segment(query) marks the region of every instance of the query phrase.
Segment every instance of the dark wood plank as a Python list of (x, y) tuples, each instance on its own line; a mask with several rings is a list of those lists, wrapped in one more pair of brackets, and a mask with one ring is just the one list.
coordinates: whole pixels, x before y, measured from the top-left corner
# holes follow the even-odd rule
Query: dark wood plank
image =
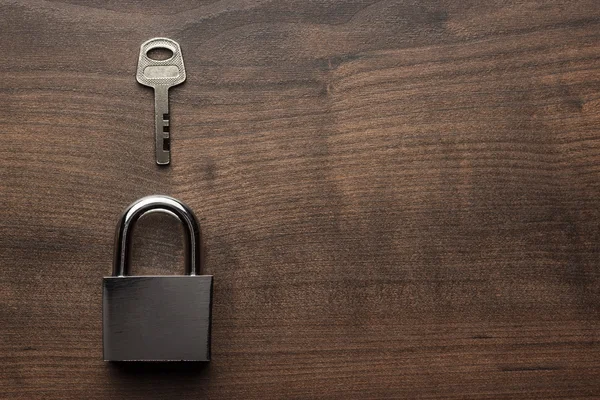
[[(228, 1), (204, 2), (9, 2), (0, 4), (0, 133), (0, 396), (7, 399), (210, 398), (218, 399), (399, 398), (448, 399), (600, 399), (600, 223), (600, 5), (596, 0), (434, 1)], [(122, 209), (142, 195), (169, 194), (187, 202), (200, 215), (206, 250), (205, 270), (215, 275), (213, 361), (206, 366), (108, 365), (101, 360), (101, 277), (110, 273), (114, 226)], [(171, 91), (173, 164), (167, 169), (153, 165), (153, 92), (134, 81), (139, 44), (161, 34), (177, 40), (182, 45), (189, 81)], [(180, 232), (173, 221), (155, 216), (142, 222), (136, 238), (135, 269), (138, 273), (178, 273), (182, 260)]]

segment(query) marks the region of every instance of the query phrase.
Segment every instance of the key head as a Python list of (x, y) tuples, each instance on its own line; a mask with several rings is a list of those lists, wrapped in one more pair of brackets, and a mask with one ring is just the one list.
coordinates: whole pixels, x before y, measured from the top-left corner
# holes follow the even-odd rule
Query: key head
[[(178, 43), (168, 38), (154, 38), (145, 42), (141, 45), (136, 76), (137, 81), (141, 84), (155, 88), (159, 86), (171, 87), (179, 84), (185, 81), (186, 75), (181, 50)], [(172, 56), (165, 60), (156, 60), (149, 57), (148, 52), (157, 48), (166, 48), (172, 52)]]

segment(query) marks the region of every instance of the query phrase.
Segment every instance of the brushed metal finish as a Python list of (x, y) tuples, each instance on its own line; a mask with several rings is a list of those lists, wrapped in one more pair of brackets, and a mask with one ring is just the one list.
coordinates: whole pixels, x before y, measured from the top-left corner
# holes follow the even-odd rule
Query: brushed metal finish
[[(213, 275), (200, 275), (200, 230), (195, 216), (190, 208), (176, 199), (165, 196), (149, 196), (138, 200), (127, 208), (119, 220), (116, 233), (113, 276), (103, 278), (103, 349), (105, 361), (209, 361), (211, 328)], [(186, 276), (128, 276), (131, 239), (131, 234), (138, 219), (148, 212), (165, 212), (178, 218), (184, 226), (186, 250)]]
[(105, 361), (210, 361), (210, 335), (213, 276), (137, 276), (135, 277), (105, 277), (103, 292), (103, 340)]

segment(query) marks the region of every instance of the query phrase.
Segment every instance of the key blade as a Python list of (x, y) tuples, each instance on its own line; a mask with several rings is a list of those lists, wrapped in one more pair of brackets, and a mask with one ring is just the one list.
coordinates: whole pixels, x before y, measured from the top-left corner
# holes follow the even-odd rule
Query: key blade
[(168, 91), (169, 87), (164, 85), (159, 85), (154, 88), (155, 104), (155, 145), (156, 163), (159, 165), (168, 165), (170, 162), (170, 119), (168, 95)]

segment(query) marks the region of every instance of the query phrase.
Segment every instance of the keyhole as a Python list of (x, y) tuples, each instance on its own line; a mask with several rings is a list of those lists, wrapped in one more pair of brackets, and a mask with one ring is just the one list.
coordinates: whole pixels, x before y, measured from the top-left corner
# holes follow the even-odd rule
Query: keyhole
[(160, 61), (168, 60), (169, 59), (173, 56), (173, 52), (169, 49), (164, 47), (156, 47), (147, 51), (146, 56), (147, 54), (147, 57), (153, 60)]

